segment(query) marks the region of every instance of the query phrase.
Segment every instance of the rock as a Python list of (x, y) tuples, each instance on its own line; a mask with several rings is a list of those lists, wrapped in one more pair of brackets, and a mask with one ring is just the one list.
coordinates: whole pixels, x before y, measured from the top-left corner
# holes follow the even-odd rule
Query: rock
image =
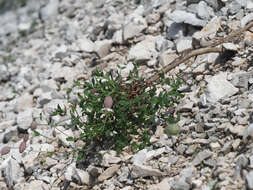
[(30, 108), (22, 112), (19, 112), (19, 113), (17, 117), (17, 123), (18, 127), (22, 129), (22, 130), (26, 130), (31, 126), (33, 119), (33, 110)]
[(18, 133), (17, 127), (8, 127), (5, 131), (3, 137), (3, 143), (7, 143), (16, 137), (17, 137)]
[(208, 6), (206, 2), (204, 1), (200, 1), (198, 5), (197, 11), (198, 11), (197, 13), (198, 17), (204, 20), (208, 20), (209, 19), (211, 14), (212, 14), (212, 8)]
[(162, 176), (164, 175), (161, 171), (157, 169), (153, 169), (152, 167), (148, 166), (146, 166), (138, 164), (135, 163), (133, 166), (132, 170), (131, 175), (133, 178), (145, 177), (150, 176)]
[(49, 168), (51, 168), (51, 167), (56, 165), (58, 162), (56, 159), (53, 159), (49, 157), (47, 157), (45, 161), (45, 165)]
[(210, 42), (208, 39), (213, 39), (215, 36), (217, 32), (221, 26), (221, 19), (218, 17), (213, 17), (210, 22), (207, 22), (209, 23), (200, 30), (202, 31), (198, 31), (194, 33), (192, 38), (193, 44), (193, 46), (197, 48), (197, 47), (201, 47), (208, 46)]
[(34, 189), (38, 190), (42, 190), (49, 189), (50, 188), (48, 184), (47, 184), (42, 181), (38, 180), (34, 180), (32, 181), (28, 184), (25, 184), (24, 189), (30, 190), (34, 190)]
[(110, 40), (104, 40), (100, 41), (96, 41), (95, 44), (95, 51), (100, 57), (101, 58), (102, 58), (109, 54), (110, 50), (112, 46), (112, 41)]
[(206, 25), (206, 21), (199, 19), (193, 14), (182, 10), (176, 10), (170, 14), (169, 17), (172, 20), (177, 23), (184, 23), (189, 24), (195, 26), (204, 26)]
[(140, 35), (142, 31), (146, 29), (147, 28), (147, 24), (145, 20), (146, 19), (141, 19), (140, 18), (139, 23), (137, 19), (136, 22), (130, 22), (123, 27), (123, 40), (125, 41), (131, 39)]
[(40, 16), (43, 21), (47, 21), (57, 16), (58, 12), (59, 0), (50, 0), (48, 4), (40, 9)]
[(68, 141), (67, 138), (74, 138), (74, 135), (71, 129), (66, 130), (64, 127), (60, 126), (59, 125), (56, 129), (56, 137), (66, 146), (73, 146), (74, 142), (72, 141)]
[(173, 39), (177, 39), (183, 36), (184, 27), (182, 23), (176, 23), (175, 22), (171, 23), (168, 27), (167, 33), (166, 34), (166, 38), (170, 40)]
[(146, 20), (148, 24), (153, 24), (157, 23), (160, 19), (160, 14), (158, 13), (155, 13), (147, 15)]
[(103, 155), (102, 165), (104, 166), (108, 166), (107, 167), (111, 165), (109, 164), (119, 164), (117, 163), (121, 162), (121, 158), (117, 157), (116, 156), (116, 152), (112, 151), (110, 151), (110, 152)]
[(38, 99), (38, 103), (41, 104), (39, 105), (43, 107), (45, 104), (49, 103), (52, 99), (51, 92), (47, 92), (45, 93), (41, 93)]
[(78, 169), (76, 169), (76, 172), (79, 178), (81, 183), (79, 184), (86, 185), (90, 185), (91, 181), (91, 179), (89, 173), (85, 171)]
[(141, 165), (146, 164), (146, 159), (148, 150), (146, 149), (144, 149), (140, 151), (133, 156), (131, 160), (134, 164), (139, 164)]
[(4, 178), (5, 176), (6, 184), (7, 184), (9, 188), (11, 188), (19, 181), (24, 177), (24, 172), (21, 168), (18, 162), (12, 158), (10, 157), (9, 157), (1, 163), (0, 169), (2, 170), (3, 174)]
[(175, 181), (172, 186), (173, 186), (173, 189), (178, 190), (190, 190), (190, 186), (191, 188), (190, 184), (189, 184), (184, 180), (186, 179), (180, 179), (176, 181)]
[(245, 126), (241, 125), (236, 125), (234, 126), (230, 126), (229, 130), (231, 133), (242, 137), (243, 136), (244, 136), (246, 130), (247, 130)]
[(33, 107), (33, 96), (32, 96), (28, 93), (26, 93), (21, 96), (17, 98), (17, 101), (15, 107), (16, 112), (21, 112), (25, 110), (26, 109)]
[(231, 83), (227, 81), (227, 74), (225, 73), (221, 73), (217, 75), (212, 77), (208, 80), (207, 91), (207, 95), (208, 101), (212, 102), (216, 102), (221, 99), (225, 97), (229, 97), (232, 96), (238, 92), (238, 89), (234, 87)]
[(225, 50), (233, 51), (237, 51), (238, 47), (238, 46), (232, 43), (223, 43), (222, 46), (223, 46)]
[(150, 185), (152, 186), (148, 189), (151, 190), (170, 190), (171, 188), (171, 184), (169, 184), (169, 178), (167, 178), (163, 179), (160, 183), (154, 185)]
[(220, 145), (218, 142), (214, 142), (210, 143), (210, 146), (213, 151), (220, 149), (221, 146)]
[(128, 59), (130, 61), (147, 61), (151, 59), (156, 57), (157, 55), (157, 53), (155, 49), (155, 38), (151, 36), (147, 36), (145, 40), (141, 42), (140, 42), (131, 48), (129, 52)]
[(180, 38), (176, 43), (176, 48), (178, 53), (181, 53), (186, 50), (192, 48), (192, 39), (188, 37), (183, 37), (185, 38)]
[(205, 150), (203, 151), (198, 153), (192, 162), (193, 165), (196, 166), (200, 164), (201, 162), (210, 157), (214, 154), (213, 153), (207, 150)]
[(248, 188), (248, 189), (252, 190), (253, 188), (253, 171), (251, 171), (247, 174), (246, 179), (247, 184)]
[(14, 126), (16, 122), (13, 118), (13, 120), (1, 121), (0, 124), (0, 130), (5, 130), (6, 128), (10, 128), (10, 126)]
[(120, 167), (120, 165), (117, 165), (115, 164), (105, 170), (98, 178), (98, 181), (102, 182), (103, 181), (107, 179), (112, 177), (118, 170)]
[(228, 142), (226, 142), (222, 148), (221, 151), (222, 152), (225, 154), (226, 154), (230, 152), (232, 147), (232, 142), (230, 141)]
[(242, 27), (246, 26), (249, 22), (253, 20), (253, 13), (249, 13), (251, 14), (248, 14), (241, 19), (240, 23), (240, 27)]
[(78, 50), (81, 51), (86, 52), (90, 53), (88, 52), (93, 52), (95, 49), (95, 44), (90, 40), (86, 38), (82, 38), (78, 39), (76, 43), (77, 43)]
[(249, 136), (252, 137), (253, 137), (253, 124), (250, 124), (244, 132), (243, 135), (243, 140), (246, 141), (246, 140)]

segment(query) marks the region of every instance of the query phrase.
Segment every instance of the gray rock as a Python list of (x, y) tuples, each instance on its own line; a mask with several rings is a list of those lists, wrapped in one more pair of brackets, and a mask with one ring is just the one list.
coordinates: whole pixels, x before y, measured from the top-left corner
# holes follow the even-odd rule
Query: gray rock
[(169, 17), (172, 20), (177, 23), (183, 23), (190, 24), (194, 26), (204, 26), (206, 25), (206, 21), (199, 19), (194, 14), (186, 12), (187, 11), (180, 10), (176, 10), (170, 14)]
[(130, 61), (147, 61), (153, 58), (155, 58), (157, 57), (157, 53), (155, 49), (155, 41), (156, 41), (155, 37), (149, 36), (147, 36), (145, 40), (141, 42), (140, 42), (130, 49), (128, 57), (129, 62)]
[(40, 9), (40, 15), (42, 20), (45, 21), (49, 20), (57, 16), (58, 12), (59, 0), (50, 0), (48, 4)]
[(103, 155), (102, 165), (104, 166), (108, 166), (107, 167), (111, 165), (109, 164), (118, 164), (121, 160), (122, 159), (116, 156), (116, 152), (115, 151), (111, 151)]
[(246, 178), (248, 189), (252, 190), (253, 188), (253, 171), (251, 171), (247, 174)]
[(17, 128), (16, 126), (12, 127), (8, 126), (8, 128), (6, 128), (6, 129), (3, 136), (3, 143), (7, 143), (14, 138), (17, 137), (18, 133)]
[(141, 35), (141, 32), (147, 28), (147, 24), (145, 20), (145, 19), (141, 18), (143, 17), (139, 17), (137, 18), (136, 19), (136, 20), (130, 22), (123, 27), (123, 40), (125, 41)]
[(242, 136), (240, 137), (244, 136), (245, 132), (247, 129), (248, 128), (242, 125), (233, 125), (235, 126), (231, 125), (229, 129), (229, 131), (233, 134), (237, 135), (238, 136)]
[(228, 142), (226, 142), (222, 148), (221, 151), (222, 152), (225, 154), (226, 154), (230, 152), (232, 147), (232, 142), (230, 141)]
[(228, 12), (233, 15), (237, 13), (239, 9), (240, 10), (242, 7), (242, 5), (238, 3), (241, 1), (232, 1), (228, 6)]
[(130, 180), (129, 178), (129, 174), (130, 172), (128, 167), (121, 167), (119, 176), (117, 178), (119, 182), (126, 182)]
[(31, 109), (29, 108), (22, 112), (19, 112), (18, 116), (17, 117), (17, 123), (18, 127), (24, 130), (26, 130), (31, 126), (33, 119), (33, 109)]
[(234, 87), (231, 83), (227, 81), (227, 74), (225, 73), (221, 73), (217, 75), (212, 77), (208, 80), (207, 91), (207, 95), (208, 101), (212, 102), (216, 102), (221, 99), (225, 97), (229, 97), (232, 96), (238, 92), (238, 89)]
[(93, 52), (95, 49), (95, 44), (90, 40), (86, 38), (79, 38), (76, 43), (77, 43), (77, 46), (79, 51), (88, 52)]
[(167, 33), (166, 34), (166, 38), (170, 40), (172, 39), (176, 39), (181, 37), (183, 36), (184, 26), (182, 23), (178, 23), (175, 22), (171, 23), (168, 27)]
[(160, 183), (153, 185), (148, 189), (151, 190), (170, 190), (172, 186), (173, 185), (169, 184), (169, 178), (164, 178)]
[(200, 163), (206, 159), (211, 157), (213, 154), (213, 153), (208, 150), (204, 150), (204, 151), (198, 153), (192, 162), (193, 165), (196, 166), (200, 164)]
[(210, 17), (211, 12), (212, 14), (212, 9), (209, 7), (205, 1), (200, 1), (198, 5), (198, 14), (197, 12), (198, 17), (204, 20), (208, 20)]
[(17, 161), (10, 157), (3, 161), (0, 167), (3, 172), (4, 176), (6, 180), (6, 184), (7, 184), (9, 188), (11, 188), (19, 181), (23, 178), (24, 178), (24, 173), (23, 169), (22, 169)]
[(178, 190), (190, 190), (191, 186), (191, 185), (186, 182), (185, 179), (178, 179), (180, 180), (175, 181), (172, 186), (173, 186), (173, 189)]
[(43, 107), (45, 104), (49, 103), (52, 99), (51, 93), (53, 92), (47, 92), (45, 93), (41, 93), (37, 101), (40, 105), (41, 106)]
[(97, 53), (100, 57), (101, 58), (102, 58), (109, 54), (110, 50), (112, 46), (112, 41), (110, 40), (104, 40), (100, 41), (96, 41), (95, 44), (95, 52), (97, 52)]
[(133, 178), (145, 177), (150, 176), (162, 176), (164, 175), (160, 170), (156, 169), (154, 169), (150, 166), (146, 166), (138, 164), (135, 163), (133, 166), (132, 170), (131, 175)]
[(243, 140), (246, 141), (246, 140), (249, 136), (252, 137), (253, 137), (253, 124), (250, 124), (244, 132), (243, 136)]
[(78, 169), (76, 169), (76, 171), (77, 175), (80, 180), (81, 183), (79, 184), (85, 185), (89, 185), (91, 183), (91, 179), (89, 173), (85, 171)]
[(233, 179), (236, 180), (237, 177), (243, 168), (244, 169), (248, 164), (248, 159), (243, 155), (239, 155), (236, 162), (236, 166), (235, 166)]

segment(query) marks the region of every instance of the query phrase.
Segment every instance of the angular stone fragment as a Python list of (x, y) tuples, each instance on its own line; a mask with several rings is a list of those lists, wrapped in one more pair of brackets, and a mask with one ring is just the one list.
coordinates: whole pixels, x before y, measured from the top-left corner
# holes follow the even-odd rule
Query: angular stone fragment
[(217, 75), (212, 77), (208, 80), (207, 91), (207, 97), (210, 102), (215, 102), (225, 97), (229, 97), (232, 96), (238, 92), (238, 89), (234, 87), (231, 83), (227, 81), (227, 74), (225, 73), (221, 73)]
[(98, 178), (98, 181), (102, 182), (103, 181), (107, 179), (112, 177), (118, 170), (120, 167), (120, 165), (115, 165), (117, 164), (113, 165), (105, 170)]
[(204, 150), (204, 151), (198, 153), (192, 162), (193, 165), (196, 166), (200, 164), (201, 162), (210, 157), (214, 154), (208, 150)]
[(131, 176), (134, 178), (144, 177), (151, 176), (162, 176), (165, 174), (163, 173), (159, 170), (158, 169), (154, 169), (150, 166), (146, 166), (137, 164), (134, 164), (132, 169)]

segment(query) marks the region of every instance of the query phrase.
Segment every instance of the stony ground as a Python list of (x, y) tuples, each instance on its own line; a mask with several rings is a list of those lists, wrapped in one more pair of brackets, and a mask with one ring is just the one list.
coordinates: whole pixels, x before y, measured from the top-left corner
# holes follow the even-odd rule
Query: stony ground
[[(253, 189), (253, 150), (251, 137), (253, 129), (253, 78), (252, 55), (253, 30), (246, 31), (242, 35), (223, 45), (226, 50), (223, 54), (213, 53), (198, 56), (173, 69), (170, 74), (182, 74), (185, 83), (180, 90), (185, 96), (175, 110), (181, 115), (179, 136), (169, 136), (163, 132), (163, 126), (157, 126), (155, 134), (151, 138), (152, 145), (135, 154), (124, 150), (119, 156), (113, 151), (106, 153), (101, 162), (91, 162), (88, 166), (77, 162), (72, 154), (72, 145), (65, 137), (78, 135), (78, 131), (58, 126), (55, 135), (54, 128), (47, 124), (51, 114), (58, 104), (67, 106), (66, 89), (72, 87), (74, 80), (87, 80), (95, 66), (105, 71), (116, 69), (117, 65), (126, 66), (122, 74), (127, 74), (133, 67), (133, 63), (138, 61), (142, 64), (141, 72), (148, 76), (165, 66), (187, 49), (205, 44), (212, 40), (219, 39), (244, 26), (253, 20), (253, 2), (249, 0), (240, 1), (220, 0), (127, 0), (47, 0), (16, 1), (0, 2), (0, 92), (0, 148), (1, 152), (0, 163), (0, 189), (95, 189), (122, 190), (147, 189), (153, 190), (222, 189)], [(53, 120), (56, 124), (62, 118), (54, 117)], [(34, 136), (35, 128), (42, 135)]]

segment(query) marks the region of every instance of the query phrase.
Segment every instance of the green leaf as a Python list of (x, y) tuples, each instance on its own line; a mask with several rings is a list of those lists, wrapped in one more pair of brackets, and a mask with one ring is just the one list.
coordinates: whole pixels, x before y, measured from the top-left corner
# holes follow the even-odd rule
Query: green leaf
[(82, 160), (84, 155), (82, 151), (79, 151), (78, 154), (77, 159), (78, 161)]
[(39, 132), (35, 130), (34, 132), (34, 136), (39, 136), (41, 134)]
[(72, 137), (67, 137), (66, 140), (69, 141), (74, 141), (74, 138)]

